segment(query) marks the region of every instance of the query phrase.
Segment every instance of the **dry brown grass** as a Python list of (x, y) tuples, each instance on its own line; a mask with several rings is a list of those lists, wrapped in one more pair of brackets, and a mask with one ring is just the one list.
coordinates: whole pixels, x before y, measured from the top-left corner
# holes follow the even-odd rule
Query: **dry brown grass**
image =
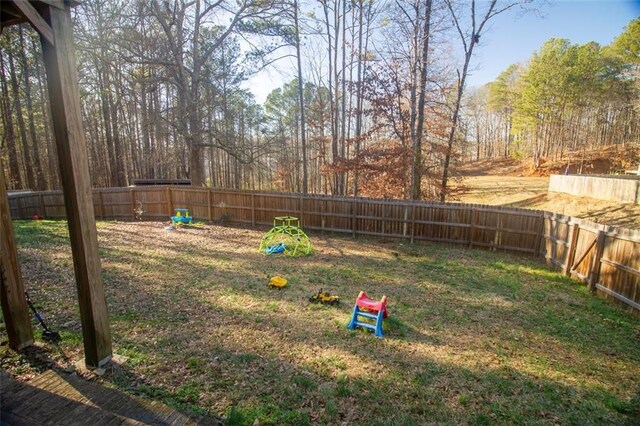
[(640, 205), (632, 204), (621, 204), (609, 201), (583, 197), (575, 197), (567, 194), (553, 193), (547, 193), (549, 177), (534, 177), (483, 175), (464, 177), (458, 184), (457, 196), (459, 202), (495, 205), (504, 205), (549, 211), (608, 225), (635, 229), (640, 227)]
[[(607, 301), (588, 295), (585, 288), (550, 271), (537, 259), (437, 245), (310, 235), (315, 247), (313, 256), (293, 259), (257, 253), (263, 230), (214, 226), (166, 231), (162, 222), (99, 222), (99, 236), (105, 287), (109, 306), (115, 352), (129, 358), (124, 371), (103, 377), (104, 383), (194, 410), (228, 415), (229, 424), (295, 424), (318, 423), (328, 424), (505, 423), (621, 423), (640, 419), (637, 378), (640, 374), (640, 320)], [(2, 347), (2, 365), (24, 379), (46, 364), (62, 369), (81, 357), (80, 327), (77, 318), (72, 266), (64, 222), (16, 222), (16, 230), (26, 284), (52, 326), (61, 330), (65, 339), (59, 348), (44, 344), (42, 363), (34, 363)], [(378, 340), (368, 333), (347, 331), (353, 301), (361, 289), (374, 297), (389, 296), (390, 318), (385, 325), (386, 339)], [(307, 298), (321, 287), (341, 296), (342, 306), (335, 308), (309, 304)], [(267, 288), (268, 279), (276, 274), (288, 278), (289, 285), (281, 290)]]

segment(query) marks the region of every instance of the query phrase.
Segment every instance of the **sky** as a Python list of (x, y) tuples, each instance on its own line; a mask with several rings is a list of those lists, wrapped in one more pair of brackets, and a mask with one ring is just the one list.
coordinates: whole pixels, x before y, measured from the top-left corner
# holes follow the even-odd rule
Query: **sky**
[[(590, 41), (595, 41), (603, 45), (609, 44), (621, 33), (630, 21), (640, 16), (640, 0), (549, 0), (545, 3), (538, 0), (533, 0), (541, 5), (535, 13), (522, 14), (509, 12), (497, 16), (490, 21), (472, 60), (472, 71), (468, 79), (468, 86), (480, 86), (492, 81), (511, 64), (524, 62), (550, 38), (567, 38), (573, 43), (583, 44)], [(263, 104), (268, 94), (294, 77), (294, 63), (290, 60), (284, 60), (263, 71), (245, 83), (245, 87), (253, 92), (258, 103)]]
[(480, 86), (492, 81), (511, 64), (524, 62), (550, 38), (568, 38), (572, 43), (583, 44), (593, 40), (602, 45), (610, 44), (624, 29), (631, 20), (640, 16), (640, 0), (557, 0), (540, 10), (538, 14), (531, 13), (519, 18), (511, 14), (498, 15), (490, 22), (488, 30), (483, 37), (473, 60), (474, 70), (468, 81), (471, 86)]

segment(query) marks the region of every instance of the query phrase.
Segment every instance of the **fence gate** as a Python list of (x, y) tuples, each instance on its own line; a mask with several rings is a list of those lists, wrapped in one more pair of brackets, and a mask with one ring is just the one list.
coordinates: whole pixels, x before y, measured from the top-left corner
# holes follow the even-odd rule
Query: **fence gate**
[(570, 248), (564, 269), (566, 275), (571, 276), (575, 275), (581, 280), (589, 284), (591, 290), (595, 291), (595, 285), (599, 277), (600, 261), (604, 240), (604, 232), (600, 231), (588, 240), (589, 242), (579, 251), (576, 246), (579, 239), (579, 234), (580, 228), (574, 225), (572, 231)]

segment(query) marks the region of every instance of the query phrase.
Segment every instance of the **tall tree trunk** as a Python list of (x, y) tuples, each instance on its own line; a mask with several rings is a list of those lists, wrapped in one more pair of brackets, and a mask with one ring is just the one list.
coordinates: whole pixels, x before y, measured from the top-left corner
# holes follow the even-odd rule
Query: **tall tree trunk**
[(302, 72), (300, 42), (300, 36), (298, 16), (298, 4), (297, 0), (294, 0), (294, 19), (296, 43), (297, 69), (298, 77), (298, 92), (300, 108), (300, 126), (302, 150), (302, 167), (303, 171), (302, 176), (302, 193), (307, 195), (308, 189), (307, 151), (306, 132), (305, 110), (304, 93), (304, 86), (302, 76)]
[[(122, 187), (126, 186), (125, 157), (125, 153), (120, 135), (118, 113), (120, 102), (115, 103), (113, 94), (110, 89), (108, 92), (108, 102), (110, 106), (112, 132), (115, 158), (116, 180), (116, 184), (118, 187)], [(113, 87), (117, 99), (121, 99), (118, 95), (118, 83), (112, 84), (109, 78), (109, 86)]]
[[(333, 92), (335, 69), (336, 65), (333, 59), (333, 52), (332, 35), (330, 29), (328, 0), (322, 0), (323, 10), (325, 21), (325, 27), (327, 38), (327, 49), (329, 65), (328, 70), (328, 89), (330, 104), (330, 111), (331, 139), (332, 163), (335, 164), (338, 158), (338, 145), (335, 116), (336, 106)], [(331, 185), (333, 194), (337, 194), (338, 180), (338, 174), (334, 170)], [(337, 81), (335, 83), (337, 86)]]
[(16, 145), (16, 137), (13, 123), (11, 106), (7, 80), (5, 72), (4, 55), (0, 51), (0, 79), (2, 90), (2, 115), (4, 131), (3, 135), (7, 149), (7, 153), (9, 162), (9, 175), (8, 184), (9, 188), (23, 188), (23, 183), (22, 178)]
[(432, 0), (425, 0), (424, 25), (422, 37), (422, 51), (420, 81), (420, 93), (418, 102), (417, 123), (413, 148), (414, 155), (413, 168), (413, 178), (411, 196), (412, 199), (421, 199), (422, 189), (421, 191), (422, 170), (423, 166), (422, 161), (422, 147), (423, 131), (425, 116), (425, 106), (428, 63), (428, 57), (430, 33), (430, 28), (432, 4)]
[[(50, 189), (56, 189), (61, 187), (59, 176), (57, 153), (51, 133), (50, 109), (48, 103), (48, 94), (46, 86), (45, 88), (46, 77), (44, 69), (39, 59), (36, 63), (38, 90), (39, 108), (43, 123), (44, 134), (47, 156), (46, 154), (48, 180)], [(32, 38), (32, 49), (35, 50), (37, 45), (35, 40)]]
[(117, 173), (115, 147), (114, 145), (112, 133), (110, 104), (108, 100), (107, 90), (109, 90), (108, 85), (108, 72), (101, 59), (96, 65), (98, 66), (98, 79), (100, 87), (100, 91), (101, 109), (105, 139), (108, 156), (109, 176), (107, 186), (117, 186)]
[[(355, 156), (357, 163), (360, 153), (361, 145), (362, 123), (362, 93), (363, 75), (362, 77), (363, 47), (363, 0), (358, 0), (358, 39), (357, 62), (357, 72), (356, 95), (355, 140)], [(354, 175), (354, 190), (353, 188), (354, 197), (358, 197), (359, 193), (359, 164), (356, 164), (356, 167)]]
[(20, 52), (21, 60), (23, 69), (24, 87), (25, 98), (28, 122), (29, 122), (29, 131), (32, 143), (35, 177), (36, 184), (35, 189), (38, 190), (44, 190), (46, 186), (40, 154), (40, 150), (35, 125), (33, 106), (31, 91), (30, 66), (26, 54), (26, 48), (22, 26), (19, 26)]
[(12, 54), (10, 52), (9, 57), (9, 66), (11, 78), (11, 84), (13, 99), (13, 103), (14, 113), (17, 119), (19, 132), (22, 145), (21, 151), (23, 159), (23, 164), (26, 174), (27, 186), (32, 190), (36, 188), (36, 182), (32, 167), (34, 166), (31, 159), (31, 155), (22, 108), (20, 100), (19, 79), (16, 71)]
[[(411, 170), (412, 176), (409, 193), (413, 199), (415, 176), (417, 170), (415, 166), (417, 162), (415, 149), (416, 145), (417, 129), (416, 123), (417, 119), (417, 103), (418, 81), (418, 74), (420, 67), (420, 58), (418, 54), (420, 43), (419, 44), (420, 34), (419, 20), (420, 14), (420, 1), (416, 1), (413, 6), (415, 13), (415, 22), (413, 24), (413, 32), (411, 53), (410, 57), (411, 61), (410, 73), (411, 77), (410, 102), (409, 134), (411, 145), (414, 150), (413, 154), (414, 158), (411, 165)], [(406, 180), (403, 184), (405, 191), (406, 197)]]
[(464, 47), (465, 57), (462, 74), (458, 73), (458, 84), (456, 100), (454, 106), (450, 129), (443, 166), (443, 172), (440, 193), (440, 201), (444, 202), (446, 198), (450, 161), (458, 123), (462, 99), (464, 91), (470, 63), (475, 45), (479, 42), (481, 33), (487, 21), (498, 13), (505, 11), (515, 4), (515, 2), (497, 12), (494, 11), (497, 0), (491, 0), (486, 13), (478, 25), (476, 24), (475, 0), (471, 0), (471, 33), (468, 42), (460, 26), (460, 22), (454, 11), (451, 0), (445, 0), (446, 5), (450, 11)]
[[(341, 101), (340, 124), (341, 128), (340, 133), (340, 157), (343, 161), (345, 158), (346, 136), (346, 123), (347, 119), (346, 114), (346, 53), (347, 49), (346, 40), (346, 21), (347, 7), (346, 9), (347, 0), (342, 0), (342, 65), (341, 74), (342, 78), (341, 85)], [(345, 172), (340, 172), (340, 194), (344, 196), (345, 192), (346, 179)]]

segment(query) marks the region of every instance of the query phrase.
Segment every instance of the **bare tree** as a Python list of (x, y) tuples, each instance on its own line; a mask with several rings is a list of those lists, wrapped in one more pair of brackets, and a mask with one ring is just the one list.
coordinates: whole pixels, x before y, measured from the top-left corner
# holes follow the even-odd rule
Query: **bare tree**
[[(440, 200), (444, 202), (446, 198), (447, 187), (449, 174), (449, 168), (452, 152), (453, 145), (455, 140), (462, 100), (469, 71), (469, 67), (475, 46), (479, 43), (486, 24), (489, 20), (498, 15), (519, 5), (523, 5), (531, 2), (533, 0), (525, 0), (510, 2), (501, 7), (496, 7), (498, 0), (491, 0), (484, 13), (479, 13), (476, 9), (476, 0), (471, 0), (468, 14), (464, 14), (458, 10), (453, 0), (443, 0), (449, 11), (455, 28), (459, 36), (464, 52), (464, 60), (462, 70), (457, 69), (457, 89), (455, 102), (453, 108), (450, 131), (444, 159), (442, 179), (440, 193)], [(468, 21), (470, 26), (467, 30), (463, 29), (463, 24)]]

